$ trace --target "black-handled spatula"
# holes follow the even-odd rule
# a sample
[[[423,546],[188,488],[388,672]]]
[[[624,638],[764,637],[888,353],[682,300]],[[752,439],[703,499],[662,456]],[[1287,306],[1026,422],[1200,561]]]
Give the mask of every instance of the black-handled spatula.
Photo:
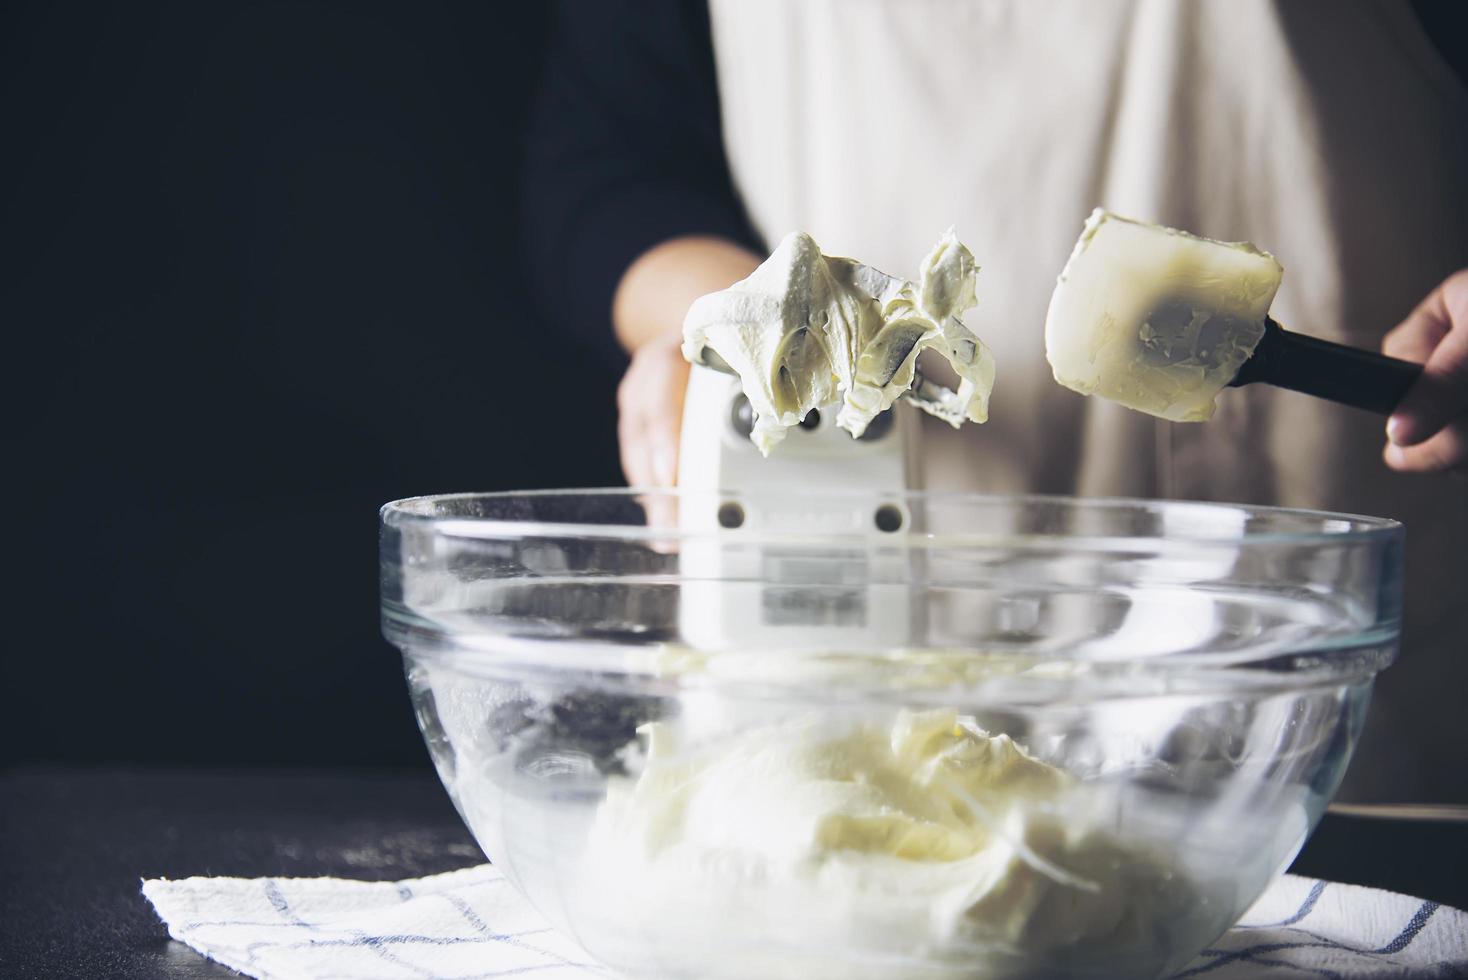
[[[1285,330],[1272,318],[1266,318],[1264,336],[1227,386],[1236,387],[1254,383],[1264,383],[1384,415],[1391,415],[1422,372],[1422,365]]]

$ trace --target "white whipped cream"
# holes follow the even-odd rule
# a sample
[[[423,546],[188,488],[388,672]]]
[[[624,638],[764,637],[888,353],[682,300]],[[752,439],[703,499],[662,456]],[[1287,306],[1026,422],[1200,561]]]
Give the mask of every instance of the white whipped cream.
[[[825,256],[810,235],[792,232],[750,276],[727,289],[701,297],[691,306],[684,323],[684,356],[698,364],[710,348],[738,374],[756,417],[751,439],[765,455],[810,411],[840,403],[837,424],[857,437],[914,384],[918,353],[931,347],[947,359],[960,377],[959,388],[916,403],[956,427],[963,421],[985,422],[995,373],[993,355],[957,317],[975,304],[975,259],[949,230],[923,261],[917,283],[899,279],[847,258]]]
[[[1213,415],[1216,395],[1233,379],[1263,337],[1270,305],[1280,285],[1283,270],[1273,256],[1248,243],[1224,243],[1117,216],[1099,208],[1092,213],[1054,289],[1046,321],[1046,352],[1057,381],[1066,387],[1173,421],[1204,421]]]
[[[695,969],[703,977],[1041,977],[1062,970],[1110,975],[1156,975],[1210,927],[1194,889],[1180,872],[1140,845],[1124,845],[1072,798],[1078,780],[950,710],[855,715],[816,714],[745,728],[716,739],[687,739],[677,719],[647,724],[639,776],[612,779],[583,854],[584,893],[619,911],[610,926],[629,952],[624,970]],[[682,934],[706,936],[708,921],[727,922],[728,945],[711,940],[685,950],[670,938]]]

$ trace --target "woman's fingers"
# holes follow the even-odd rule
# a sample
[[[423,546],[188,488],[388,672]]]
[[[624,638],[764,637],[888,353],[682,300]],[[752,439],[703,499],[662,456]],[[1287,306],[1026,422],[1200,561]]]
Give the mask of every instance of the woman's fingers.
[[[1389,355],[1424,363],[1423,372],[1387,423],[1388,440],[1398,449],[1421,448],[1422,453],[1386,452],[1386,459],[1392,467],[1416,472],[1461,465],[1462,440],[1448,429],[1468,416],[1468,269],[1447,278],[1408,318],[1384,338],[1383,349]],[[1447,435],[1429,450],[1428,446],[1438,435]]]
[[[1391,468],[1402,472],[1431,473],[1468,469],[1468,422],[1458,421],[1447,426],[1426,440],[1412,446],[1403,446],[1388,442],[1384,452],[1384,459]]]
[[[1382,351],[1389,356],[1424,364],[1448,331],[1449,322],[1443,300],[1443,289],[1440,285],[1414,309],[1404,321],[1385,335],[1382,342]]]
[[[676,484],[679,436],[689,368],[681,353],[679,333],[645,343],[634,355],[618,389],[618,431],[620,454],[624,473],[630,486],[669,487]]]
[[[653,485],[649,469],[646,464],[647,454],[641,451],[640,427],[634,425],[631,417],[626,412],[622,412],[619,417],[618,429],[619,453],[622,470],[629,487],[644,487]]]

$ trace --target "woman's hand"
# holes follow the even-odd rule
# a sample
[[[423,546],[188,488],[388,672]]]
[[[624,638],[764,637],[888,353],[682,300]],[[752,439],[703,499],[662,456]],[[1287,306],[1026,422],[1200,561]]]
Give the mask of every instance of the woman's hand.
[[[682,411],[690,367],[681,355],[682,323],[689,307],[699,296],[725,288],[750,274],[762,260],[746,248],[724,239],[694,236],[674,239],[654,247],[635,260],[622,277],[613,300],[613,324],[619,340],[632,357],[617,392],[619,450],[624,473],[630,486],[669,487],[676,485]]]
[[[1388,442],[1383,453],[1386,463],[1401,472],[1433,472],[1468,469],[1468,268],[1448,277],[1398,326],[1385,336],[1382,347],[1385,354],[1424,364],[1423,372],[1387,423]]]
[[[647,341],[635,351],[617,390],[619,451],[622,467],[629,485],[636,487],[670,487],[676,484],[678,453],[683,407],[690,366],[681,353],[682,332],[680,328]]]

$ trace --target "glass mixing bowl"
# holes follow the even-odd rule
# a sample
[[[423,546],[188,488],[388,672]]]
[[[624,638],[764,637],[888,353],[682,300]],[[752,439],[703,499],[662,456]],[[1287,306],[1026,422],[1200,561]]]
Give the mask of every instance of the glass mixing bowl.
[[[1392,521],[1303,511],[1180,502],[824,492],[772,495],[577,491],[425,497],[388,504],[381,513],[383,632],[402,651],[417,717],[443,783],[487,854],[544,916],[621,974],[651,978],[1144,977],[1169,975],[1227,929],[1292,861],[1335,791],[1359,735],[1375,673],[1394,658],[1399,632],[1403,528]]]

